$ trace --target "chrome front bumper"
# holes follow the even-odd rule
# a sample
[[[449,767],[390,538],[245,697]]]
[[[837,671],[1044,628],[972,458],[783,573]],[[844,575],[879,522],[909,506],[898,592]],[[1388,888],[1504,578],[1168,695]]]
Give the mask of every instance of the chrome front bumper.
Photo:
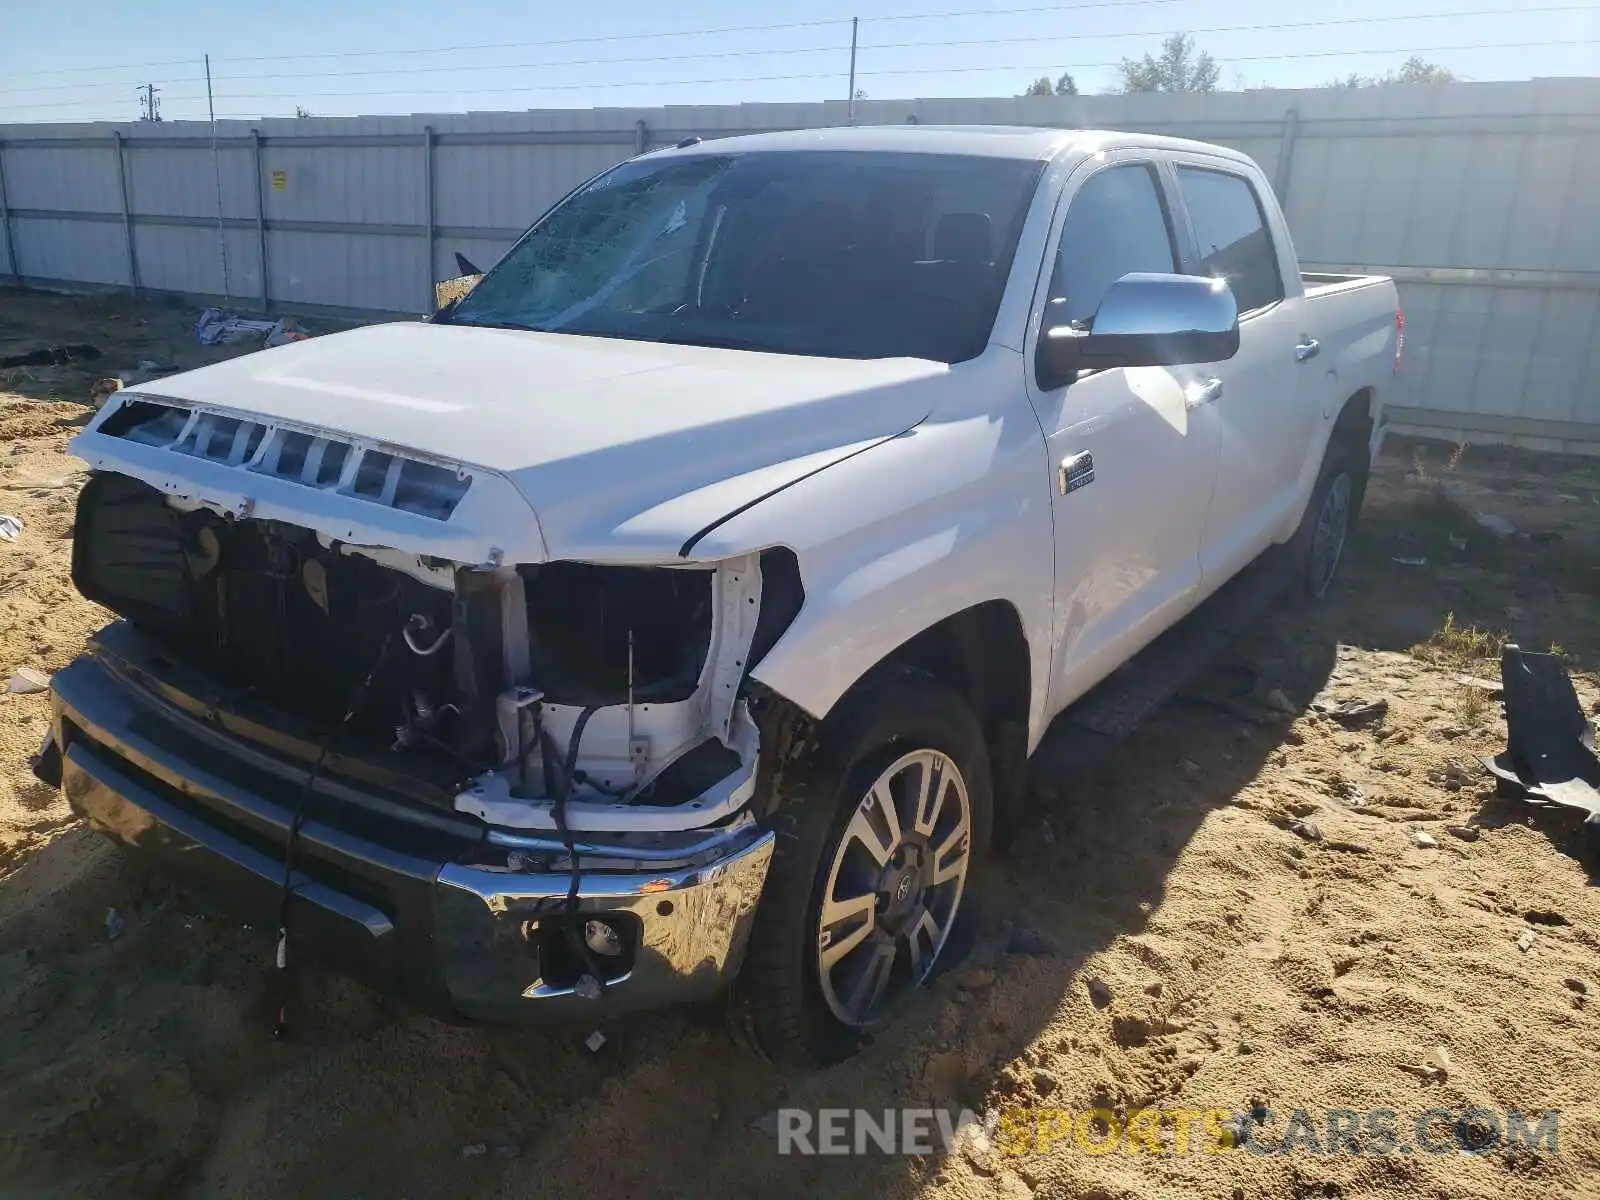
[[[603,999],[613,1007],[637,1009],[714,996],[737,972],[773,851],[773,834],[750,831],[706,866],[661,872],[606,870],[580,857],[583,872],[577,906],[582,918],[597,916],[637,928],[637,940],[626,971],[608,982]],[[540,963],[529,973],[527,924],[565,909],[569,878],[566,874],[521,874],[449,864],[439,872],[436,906],[444,971],[457,1009],[469,1017],[513,1020],[522,1009],[544,1010],[555,1007],[594,1012],[594,1003],[579,996],[572,980],[548,980]]]
[[[329,772],[307,804],[297,843],[289,918],[291,946],[446,1017],[520,1022],[571,1013],[592,1020],[612,1013],[709,998],[738,971],[773,849],[773,834],[751,824],[729,832],[703,831],[694,846],[580,846],[577,906],[582,919],[604,918],[623,934],[624,957],[599,961],[609,975],[599,1000],[581,995],[569,955],[564,970],[555,969],[570,883],[563,851]],[[125,626],[113,626],[53,680],[53,738],[61,753],[62,787],[71,806],[104,833],[161,859],[199,892],[270,928],[275,924],[287,833],[307,772],[307,758],[289,736],[270,747],[238,735],[241,728],[261,728],[199,692],[175,686],[159,669],[170,668]]]

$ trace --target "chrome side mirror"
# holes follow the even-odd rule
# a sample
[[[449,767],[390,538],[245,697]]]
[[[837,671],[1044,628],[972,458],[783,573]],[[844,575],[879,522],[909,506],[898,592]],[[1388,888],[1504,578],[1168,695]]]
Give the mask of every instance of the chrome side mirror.
[[[1236,302],[1225,279],[1154,273],[1128,273],[1111,286],[1087,330],[1075,324],[1046,325],[1038,341],[1037,366],[1040,387],[1049,390],[1069,382],[1079,370],[1121,367],[1174,365],[1226,360],[1238,352],[1239,334]]]

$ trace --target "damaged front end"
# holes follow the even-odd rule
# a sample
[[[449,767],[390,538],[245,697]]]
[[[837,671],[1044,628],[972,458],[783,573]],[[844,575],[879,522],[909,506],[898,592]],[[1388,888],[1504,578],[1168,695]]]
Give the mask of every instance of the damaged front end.
[[[631,567],[564,563],[471,567],[418,559],[405,571],[312,530],[275,521],[225,518],[204,507],[188,507],[125,475],[99,474],[88,481],[80,501],[72,573],[81,593],[120,614],[186,663],[316,726],[336,725],[355,689],[372,673],[360,711],[351,712],[344,751],[385,757],[434,779],[461,778],[452,807],[505,829],[556,831],[555,798],[566,796],[566,823],[573,831],[614,834],[672,831],[722,824],[750,799],[758,740],[740,691],[764,615],[769,626],[797,606],[798,577],[789,551],[775,550],[704,566]],[[762,606],[765,576],[778,580],[780,595]]]
[[[225,858],[266,890],[296,836],[295,905],[311,908],[367,961],[387,938],[380,976],[426,955],[450,1010],[469,1016],[511,1018],[525,1002],[621,993],[623,1008],[706,995],[735,971],[772,847],[755,806],[761,737],[745,693],[749,671],[798,613],[803,594],[793,553],[778,548],[710,564],[617,565],[511,561],[492,551],[471,562],[372,543],[371,528],[306,517],[242,492],[307,486],[344,502],[385,506],[393,519],[444,523],[474,496],[470,470],[319,435],[135,398],[93,431],[141,448],[100,462],[80,496],[72,567],[78,589],[128,621],[58,679],[56,739],[69,800],[107,830],[178,858]],[[147,449],[234,470],[237,486],[187,486]],[[399,928],[409,906],[390,855],[406,860],[405,878],[427,877],[425,934]],[[111,681],[128,693],[107,700]]]

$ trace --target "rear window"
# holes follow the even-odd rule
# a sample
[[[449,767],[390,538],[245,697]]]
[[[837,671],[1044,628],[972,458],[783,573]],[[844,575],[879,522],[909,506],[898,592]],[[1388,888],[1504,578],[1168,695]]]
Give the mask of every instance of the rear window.
[[[1253,187],[1245,177],[1208,169],[1180,166],[1177,171],[1180,190],[1189,212],[1205,274],[1227,278],[1241,313],[1264,307],[1283,298],[1282,278],[1266,221]]]

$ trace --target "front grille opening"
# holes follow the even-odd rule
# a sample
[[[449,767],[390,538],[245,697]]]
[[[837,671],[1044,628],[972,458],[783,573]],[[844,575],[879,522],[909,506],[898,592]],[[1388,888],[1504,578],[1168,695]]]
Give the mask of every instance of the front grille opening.
[[[173,444],[183,430],[189,416],[188,410],[169,405],[141,400],[121,405],[102,425],[100,431],[109,436],[119,437],[145,445],[161,446]]]
[[[239,419],[204,415],[195,424],[188,437],[176,447],[179,451],[212,461],[229,461],[233,448],[234,439],[243,424]]]
[[[72,577],[83,595],[112,609],[158,639],[175,658],[229,686],[247,686],[257,699],[323,729],[336,724],[364,678],[366,703],[350,724],[351,740],[387,747],[397,741],[397,728],[410,724],[444,745],[441,755],[464,750],[482,731],[460,717],[452,653],[421,657],[405,651],[397,635],[412,616],[421,616],[437,634],[454,624],[452,595],[360,556],[340,554],[300,527],[262,520],[226,521],[205,510],[179,513],[154,488],[123,476],[103,472],[91,477],[79,497]],[[419,736],[409,743],[426,750],[432,745]]]
[[[312,482],[318,487],[328,487],[337,483],[342,474],[346,460],[351,452],[351,448],[347,443],[325,442],[325,448],[315,476]]]
[[[97,432],[143,444],[317,488],[330,489],[339,486],[354,453],[361,456],[347,493],[366,500],[439,520],[448,520],[470,486],[471,478],[451,469],[386,451],[359,451],[349,443],[301,431],[274,429],[265,422],[210,413],[194,416],[189,409],[149,400],[129,400],[107,416]]]
[[[272,473],[281,478],[298,480],[304,468],[313,438],[308,434],[296,432],[285,432],[280,434],[280,443],[275,469]]]
[[[241,455],[236,461],[251,461],[259,449],[266,432],[265,426],[253,424],[247,434]]]
[[[408,459],[402,466],[392,503],[396,508],[439,519],[446,519],[465,495],[469,481],[449,469]]]
[[[366,452],[360,461],[351,489],[354,494],[371,498],[381,498],[384,492],[386,479],[394,459],[392,455],[376,452]]]

